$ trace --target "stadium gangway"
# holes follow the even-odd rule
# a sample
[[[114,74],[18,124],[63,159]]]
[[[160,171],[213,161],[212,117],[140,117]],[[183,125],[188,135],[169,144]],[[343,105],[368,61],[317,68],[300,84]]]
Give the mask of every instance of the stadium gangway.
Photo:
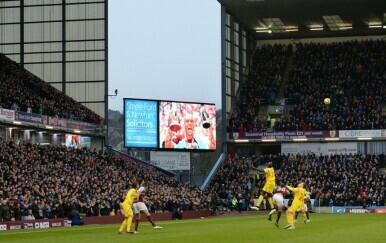
[[[140,163],[146,166],[148,166],[156,169],[161,171],[167,175],[176,177],[179,183],[181,180],[181,175],[177,173],[170,171],[164,169],[148,162],[134,157],[127,154],[123,152],[117,150],[111,147],[107,146],[106,147],[106,148],[124,157],[129,159]]]
[[[221,153],[221,154],[215,164],[212,168],[211,172],[209,174],[202,185],[201,185],[200,189],[203,190],[204,190],[211,180],[214,174],[217,170],[217,169],[225,157],[225,153]]]

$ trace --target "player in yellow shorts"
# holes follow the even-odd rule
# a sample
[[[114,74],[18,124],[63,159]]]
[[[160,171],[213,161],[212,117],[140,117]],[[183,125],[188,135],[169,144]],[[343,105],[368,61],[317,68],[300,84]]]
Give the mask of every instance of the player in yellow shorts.
[[[133,217],[133,213],[132,208],[133,202],[137,195],[137,192],[138,186],[137,182],[133,182],[130,189],[127,194],[124,201],[121,205],[124,217],[125,218],[121,225],[120,230],[119,228],[118,234],[122,234],[125,229],[127,233],[131,234],[135,233],[134,232],[130,230]]]
[[[258,170],[265,173],[266,182],[262,190],[262,195],[259,196],[256,207],[251,207],[251,209],[258,210],[264,198],[268,198],[267,199],[272,210],[274,208],[273,201],[272,196],[273,198],[273,192],[275,188],[276,184],[275,183],[275,174],[272,162],[269,162],[266,169],[262,170]]]
[[[308,209],[307,203],[310,201],[310,194],[311,193],[307,192],[307,196],[304,201],[304,211],[303,211],[300,209],[298,209],[295,213],[294,222],[298,221],[297,220],[297,219],[299,212],[301,212],[307,217],[304,219],[304,223],[306,224],[310,222],[309,214]]]
[[[294,216],[295,212],[299,209],[304,213],[304,201],[307,196],[307,192],[304,188],[304,183],[300,181],[297,188],[294,188],[290,186],[286,186],[290,191],[294,192],[294,198],[292,204],[290,208],[288,208],[286,216],[287,216],[287,220],[288,224],[283,228],[288,229],[295,229],[294,224]],[[304,216],[306,218],[305,213]]]

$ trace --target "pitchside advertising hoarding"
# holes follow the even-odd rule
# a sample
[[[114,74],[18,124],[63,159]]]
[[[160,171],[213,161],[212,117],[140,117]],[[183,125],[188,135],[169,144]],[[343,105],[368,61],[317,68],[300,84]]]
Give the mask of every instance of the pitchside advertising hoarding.
[[[40,220],[22,221],[18,221],[0,222],[0,231],[10,230],[29,229],[41,229],[57,227],[71,227],[71,220],[61,219],[49,219],[47,220]]]
[[[353,214],[370,213],[386,213],[386,207],[384,206],[371,206],[367,208],[363,208],[362,206],[335,206],[331,208],[331,213],[338,214],[350,214],[355,213]]]
[[[216,149],[216,108],[214,104],[170,101],[143,100],[139,99],[125,99],[124,101],[124,134],[124,145],[128,148],[144,148],[149,149],[174,151],[193,150],[207,151]]]

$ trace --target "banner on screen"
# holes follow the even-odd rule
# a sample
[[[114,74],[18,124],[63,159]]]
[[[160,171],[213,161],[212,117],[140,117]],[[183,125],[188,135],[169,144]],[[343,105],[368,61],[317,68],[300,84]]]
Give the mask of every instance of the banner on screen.
[[[166,170],[189,170],[190,168],[190,153],[188,152],[176,152],[158,151],[151,151],[150,154],[150,163],[151,163]]]
[[[302,154],[313,153],[317,155],[321,154],[323,155],[346,154],[354,154],[358,152],[357,146],[356,142],[333,142],[329,143],[282,143],[281,150],[282,154]]]
[[[124,146],[134,148],[158,148],[158,132],[157,101],[149,100],[144,100],[124,99]]]
[[[216,150],[216,108],[214,104],[205,104],[189,103],[165,101],[159,101],[159,144],[161,149],[193,150]]]

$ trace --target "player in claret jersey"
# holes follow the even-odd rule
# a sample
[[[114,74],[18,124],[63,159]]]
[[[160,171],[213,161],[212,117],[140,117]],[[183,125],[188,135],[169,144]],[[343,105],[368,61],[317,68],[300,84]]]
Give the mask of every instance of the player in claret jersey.
[[[275,224],[276,227],[280,226],[279,225],[279,221],[283,210],[284,200],[284,196],[289,193],[288,192],[283,182],[281,184],[275,187],[273,198],[273,203],[277,208],[277,218]],[[276,211],[276,209],[272,209],[270,213],[269,214],[268,220],[272,221],[272,213],[273,215]]]
[[[145,193],[144,180],[139,178],[138,183],[140,187],[137,191],[137,196],[135,200],[133,205],[133,209],[135,216],[135,229],[134,233],[137,233],[140,219],[140,213],[143,212],[147,217],[148,221],[152,224],[154,230],[155,229],[162,229],[162,227],[156,225],[148,210],[148,209],[144,202],[144,191]]]

